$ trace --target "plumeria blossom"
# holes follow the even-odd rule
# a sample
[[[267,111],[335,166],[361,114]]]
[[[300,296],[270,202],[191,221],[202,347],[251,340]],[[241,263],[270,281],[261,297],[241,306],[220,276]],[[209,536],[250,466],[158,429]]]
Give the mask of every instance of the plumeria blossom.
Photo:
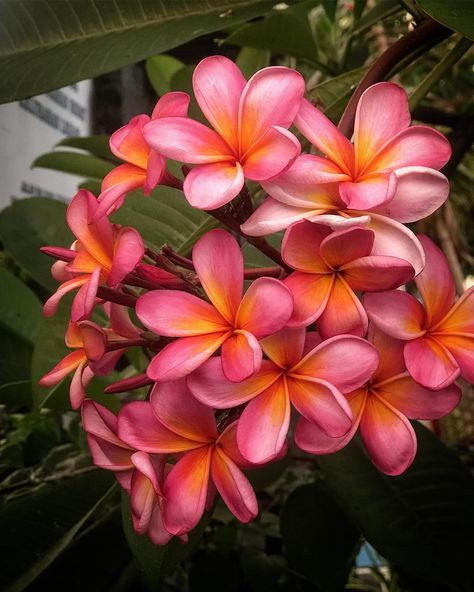
[[[380,83],[369,88],[361,97],[357,112],[353,146],[321,112],[304,100],[295,122],[300,131],[327,156],[301,155],[289,169],[274,179],[262,182],[262,186],[270,196],[242,226],[244,233],[254,236],[269,234],[288,227],[292,223],[302,219],[324,223],[335,229],[357,225],[367,226],[376,233],[372,255],[393,255],[409,261],[418,273],[424,268],[424,255],[420,244],[412,233],[403,223],[415,222],[429,215],[445,202],[449,192],[449,183],[445,176],[436,170],[446,163],[451,153],[448,141],[436,131],[424,126],[409,126],[410,118],[404,91],[392,83]]]
[[[299,141],[286,129],[292,124],[300,106],[305,88],[304,78],[297,72],[286,67],[269,67],[259,71],[247,82],[238,67],[230,60],[221,56],[214,56],[203,59],[196,67],[193,76],[193,89],[197,102],[213,129],[189,118],[173,117],[163,117],[148,123],[144,128],[145,139],[153,149],[169,158],[196,166],[188,173],[184,182],[184,193],[190,204],[201,209],[215,209],[231,201],[242,189],[245,178],[255,181],[266,180],[283,171],[300,152]]]
[[[395,291],[365,295],[364,305],[371,320],[383,331],[391,336],[405,341],[404,354],[407,368],[413,378],[423,386],[433,389],[441,389],[454,382],[459,375],[474,383],[474,288],[469,289],[455,302],[455,287],[453,278],[447,262],[441,250],[426,236],[419,236],[420,240],[426,253],[427,263],[422,273],[414,279],[424,304],[424,306],[413,296],[405,292]]]
[[[114,287],[120,284],[128,274],[133,271],[144,255],[144,247],[142,238],[134,228],[124,227],[119,229],[110,222],[107,217],[95,219],[98,203],[94,195],[86,190],[80,190],[73,198],[67,209],[66,216],[67,224],[77,239],[73,246],[73,258],[68,262],[58,262],[53,269],[54,276],[65,280],[44,305],[43,311],[46,316],[52,316],[56,311],[62,297],[71,290],[79,289],[72,304],[71,321],[76,322],[88,318],[96,303],[97,291],[100,285]],[[59,257],[65,249],[48,247],[47,252],[54,255],[56,248]]]
[[[302,419],[297,427],[295,438],[297,445],[305,451],[315,454],[326,454],[335,452],[343,448],[351,440],[359,428],[366,449],[376,467],[387,475],[399,475],[411,465],[416,454],[417,442],[415,433],[408,419],[436,420],[444,416],[453,410],[460,401],[461,391],[457,385],[452,385],[435,392],[427,389],[416,383],[410,376],[406,369],[403,354],[404,343],[383,333],[371,324],[369,331],[369,338],[380,354],[380,363],[373,377],[368,384],[347,394],[347,400],[352,410],[354,420],[351,430],[342,438],[330,438],[315,424]]]
[[[164,545],[174,536],[164,528],[162,516],[163,505],[166,503],[163,496],[162,488],[166,467],[166,455],[149,455],[130,447],[117,436],[117,417],[103,406],[89,399],[85,399],[82,406],[82,420],[94,464],[104,469],[113,471],[120,484],[130,496],[133,526],[137,534],[147,534],[154,544]]]
[[[290,421],[291,403],[306,420],[315,424],[329,437],[342,436],[350,430],[352,423],[352,412],[343,394],[362,386],[371,376],[378,364],[378,357],[375,348],[365,340],[352,336],[337,336],[313,347],[315,337],[310,332],[306,338],[305,328],[285,329],[263,340],[262,346],[269,360],[264,360],[260,370],[248,380],[238,383],[229,382],[223,375],[219,358],[213,358],[187,378],[191,393],[203,403],[218,409],[238,406],[248,402],[239,420],[237,430],[237,441],[240,451],[247,460],[254,463],[265,463],[278,455],[286,439]]]
[[[256,517],[258,510],[256,498],[251,485],[239,467],[249,466],[238,450],[236,442],[236,423],[231,423],[219,434],[212,409],[197,401],[188,390],[185,379],[171,382],[156,383],[149,402],[131,402],[120,411],[118,426],[120,438],[135,448],[153,454],[179,454],[179,458],[165,479],[163,491],[166,502],[163,509],[163,517],[166,530],[175,535],[185,534],[197,525],[202,516],[209,498],[211,481],[232,513],[242,522],[247,522]]]
[[[138,317],[147,328],[159,335],[178,338],[157,354],[148,366],[147,373],[152,380],[161,381],[175,380],[189,374],[222,347],[222,371],[230,381],[240,381],[250,376],[261,367],[262,351],[258,340],[278,331],[286,324],[292,314],[293,299],[289,290],[278,280],[271,278],[260,278],[254,281],[243,296],[244,268],[243,257],[237,241],[228,233],[218,228],[204,235],[195,245],[192,256],[195,269],[203,289],[211,303],[193,295],[174,290],[150,291],[139,298],[136,308]]]
[[[114,169],[104,177],[99,198],[100,204],[94,215],[97,218],[110,213],[121,205],[124,197],[129,192],[142,187],[145,195],[149,195],[152,190],[159,184],[176,186],[177,180],[167,171],[165,158],[155,150],[151,149],[145,140],[143,134],[144,126],[151,121],[166,117],[187,117],[190,98],[185,92],[170,92],[161,97],[154,108],[151,118],[147,115],[143,114],[133,117],[128,124],[116,131],[110,138],[110,149],[114,155],[125,162]]]
[[[318,319],[318,330],[323,338],[345,333],[349,333],[363,337],[367,331],[368,319],[363,307],[355,293],[356,291],[375,292],[396,288],[412,279],[414,274],[413,268],[407,261],[391,256],[371,255],[375,237],[374,231],[358,227],[348,228],[333,232],[329,227],[303,220],[292,225],[286,232],[282,246],[282,255],[285,262],[296,271],[288,276],[284,283],[291,290],[294,300],[293,314],[288,324],[290,326],[306,326]]]

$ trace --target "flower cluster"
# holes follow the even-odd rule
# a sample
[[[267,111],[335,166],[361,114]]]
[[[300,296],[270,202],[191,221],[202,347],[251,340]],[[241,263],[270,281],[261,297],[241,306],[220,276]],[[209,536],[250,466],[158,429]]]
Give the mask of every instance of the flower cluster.
[[[415,236],[404,223],[418,221],[438,209],[448,197],[449,183],[440,170],[450,158],[450,145],[440,133],[425,126],[411,126],[406,93],[394,83],[379,83],[364,91],[357,109],[352,143],[316,108],[303,98],[305,85],[300,73],[285,67],[265,67],[248,81],[228,58],[217,56],[204,59],[194,70],[193,85],[195,97],[210,127],[188,117],[189,95],[177,91],[161,97],[151,117],[139,115],[110,137],[111,151],[124,162],[105,177],[99,197],[81,189],[67,209],[67,223],[77,239],[70,248],[44,247],[44,252],[58,259],[52,273],[62,284],[44,306],[45,315],[52,315],[65,293],[76,289],[65,343],[73,350],[40,381],[49,387],[74,371],[70,390],[72,407],[80,408],[94,464],[114,472],[121,486],[129,493],[134,527],[159,545],[178,535],[184,541],[218,494],[237,519],[247,523],[258,514],[257,498],[244,471],[284,457],[293,444],[311,454],[328,454],[344,447],[358,430],[372,462],[387,475],[398,475],[410,467],[416,453],[416,435],[409,420],[442,418],[459,403],[461,392],[455,381],[459,376],[474,381],[474,288],[455,300],[455,286],[444,255],[427,236]],[[209,211],[233,230],[213,229],[195,243],[190,260],[165,247],[159,254],[146,247],[136,229],[118,227],[108,219],[131,191],[141,187],[146,195],[159,184],[180,188],[191,206]],[[127,378],[106,387],[110,394],[150,385],[149,397],[124,404],[117,417],[86,394],[93,375],[110,373],[120,358],[133,346],[149,350],[147,373]],[[279,267],[246,269],[241,246],[245,238],[261,246],[262,236],[284,229]],[[268,195],[254,212],[245,181],[257,182]],[[184,182],[168,172],[166,158],[183,163]],[[319,154],[301,154],[300,137],[309,141]],[[288,130],[293,124],[301,135]]]

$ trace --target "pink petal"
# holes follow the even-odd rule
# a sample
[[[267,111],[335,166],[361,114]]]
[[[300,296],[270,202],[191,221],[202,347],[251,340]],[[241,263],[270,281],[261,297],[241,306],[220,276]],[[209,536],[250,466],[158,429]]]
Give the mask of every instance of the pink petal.
[[[346,228],[336,231],[328,235],[322,242],[320,248],[321,255],[329,266],[333,269],[337,269],[342,266],[356,259],[370,255],[373,247],[375,237],[374,232],[365,228],[356,227]]]
[[[377,206],[374,211],[378,213],[403,223],[415,222],[428,216],[440,207],[447,199],[449,192],[449,182],[443,174],[432,169],[420,166],[398,168],[394,173],[397,180],[395,193],[391,201]]]
[[[97,466],[106,470],[111,470],[116,472],[129,471],[134,468],[131,458],[133,451],[131,449],[116,445],[88,433],[88,443],[93,462]]]
[[[317,215],[321,210],[310,210],[281,203],[270,197],[268,197],[247,220],[244,224],[241,225],[241,230],[246,234],[250,236],[264,236],[285,229],[295,222]]]
[[[136,229],[129,227],[121,228],[117,236],[114,253],[112,268],[107,280],[108,285],[114,287],[124,279],[126,275],[132,272],[143,257],[145,252],[142,237]]]
[[[424,270],[416,277],[415,282],[422,298],[426,312],[428,326],[432,326],[438,324],[448,312],[451,308],[455,299],[456,291],[453,277],[446,258],[441,250],[425,235],[419,235],[418,238],[424,249],[426,258],[426,264]]]
[[[302,357],[305,344],[306,333],[304,328],[284,328],[278,332],[265,338],[261,343],[261,347],[270,360],[283,369],[289,368],[294,366],[299,362]]]
[[[396,257],[375,255],[362,257],[346,264],[339,269],[339,272],[350,287],[355,291],[380,292],[394,289],[412,280],[414,276],[414,270],[411,264],[404,260]]]
[[[154,357],[147,368],[147,373],[148,377],[155,381],[164,381],[177,380],[186,376],[195,370],[213,355],[231,334],[227,332],[225,333],[214,333],[206,335],[198,335],[190,337],[183,337],[169,344]]]
[[[235,321],[235,327],[250,332],[258,339],[268,336],[285,326],[291,316],[293,308],[293,298],[289,289],[281,282],[273,278],[257,278],[250,286],[243,298],[239,307]]]
[[[135,530],[138,534],[143,534],[147,532],[156,498],[156,494],[149,479],[143,474],[138,471],[134,471],[132,475],[131,481],[130,500],[132,512],[133,525]]]
[[[82,421],[84,430],[102,439],[117,445],[127,446],[117,437],[117,417],[109,410],[102,405],[90,399],[86,399],[81,408]]]
[[[322,241],[331,234],[331,229],[326,226],[310,222],[306,220],[302,220],[291,225],[286,232],[282,244],[282,255],[285,263],[294,269],[302,272],[313,273],[324,273],[331,271],[327,264],[320,255],[320,249]]]
[[[238,162],[218,162],[214,163],[197,166],[189,172],[185,179],[183,189],[187,200],[194,207],[204,210],[212,210],[226,204],[237,196],[243,187],[244,181],[244,174],[242,168]]]
[[[231,149],[216,132],[196,121],[185,117],[165,117],[153,120],[144,127],[144,137],[151,147],[162,155],[177,161],[193,164],[204,164],[235,160]]]
[[[223,450],[228,457],[240,468],[250,468],[255,465],[244,458],[238,447],[237,440],[237,432],[239,420],[237,420],[227,425],[217,441],[219,448]]]
[[[89,281],[83,284],[75,296],[71,309],[71,322],[77,322],[86,319],[89,317],[96,303],[97,292],[101,278],[101,268],[98,266],[90,276]]]
[[[141,330],[132,323],[130,316],[128,307],[112,303],[107,303],[109,304],[106,309],[109,317],[112,331],[120,336],[131,339],[135,339],[141,335]]]
[[[57,384],[73,371],[75,371],[78,366],[86,362],[87,360],[84,350],[82,349],[72,352],[67,355],[46,374],[40,379],[39,384],[46,387]]]
[[[288,322],[288,326],[293,327],[298,327],[307,326],[319,318],[323,312],[329,299],[334,281],[334,274],[328,274],[322,275],[295,272],[286,277],[284,282],[291,292],[294,300],[294,306],[292,315]]]
[[[233,324],[242,298],[244,269],[243,255],[235,238],[228,232],[221,229],[214,229],[207,233],[195,244],[192,255],[195,268],[202,286],[208,297],[219,312],[229,323]]]
[[[288,128],[292,123],[299,109],[305,90],[305,83],[301,74],[289,68],[275,66],[262,69],[252,76],[246,85],[241,96],[239,115],[240,141],[240,151],[242,155],[255,144],[267,131],[270,127],[277,126]]]
[[[186,381],[182,379],[170,382],[156,383],[151,393],[150,400],[157,418],[168,429],[184,438],[203,443],[209,443],[218,438],[214,414],[211,408],[201,403],[193,397],[186,385]]]
[[[285,378],[283,376],[247,404],[239,420],[237,428],[237,441],[240,452],[249,462],[258,464],[267,462],[277,456],[285,443],[289,425],[291,407]]]
[[[60,302],[64,295],[73,290],[80,287],[89,282],[90,278],[90,275],[83,275],[69,280],[61,284],[56,291],[45,303],[43,307],[43,314],[47,317],[53,316],[57,310]]]
[[[406,372],[406,376],[387,381],[379,386],[374,385],[377,395],[408,418],[413,419],[433,420],[443,417],[449,413],[459,404],[461,396],[461,389],[456,385],[451,385],[441,390],[434,392],[416,383]]]
[[[162,492],[160,483],[163,479],[166,460],[166,455],[152,456],[144,452],[138,451],[131,456],[131,460],[136,470],[144,475],[151,483],[156,494],[162,496]]]
[[[145,182],[143,186],[144,195],[149,195],[154,188],[161,182],[163,181],[166,174],[166,159],[156,151],[151,150],[148,160],[147,167],[147,172]]]
[[[349,405],[346,399],[338,390],[335,386],[328,382],[314,379],[310,381],[307,380],[288,378],[287,381],[289,395],[292,403],[301,415],[321,428],[329,437],[340,437],[346,434],[350,430],[352,423],[352,413]]]
[[[164,525],[162,511],[159,501],[155,501],[152,511],[148,526],[147,534],[154,545],[166,545],[171,539],[173,535],[167,531]]]
[[[462,335],[438,334],[436,338],[451,354],[460,368],[461,375],[470,383],[474,383],[474,334],[468,335]]]
[[[173,467],[165,480],[164,493],[167,500],[164,506],[164,522],[166,530],[175,535],[180,535],[188,532],[196,526],[201,518],[205,508],[209,482],[211,462],[213,451],[213,446],[203,446],[198,449],[190,452],[183,456]]]
[[[141,168],[146,169],[148,157],[150,149],[143,136],[143,126],[151,120],[147,115],[137,115],[130,120],[130,122],[112,134],[110,138],[110,148],[113,154],[122,160]]]
[[[218,491],[229,509],[236,518],[242,523],[246,523],[255,518],[258,513],[258,506],[256,497],[252,487],[249,481],[238,467],[225,453],[220,447],[216,447],[211,463],[211,473],[213,481]]]
[[[126,163],[118,166],[106,175],[103,180],[101,188],[101,193],[97,199],[99,203],[94,215],[94,219],[99,219],[105,215],[115,211],[120,205],[119,200],[128,193],[144,186],[146,179],[146,171],[143,169],[134,165]]]
[[[389,379],[406,371],[406,367],[403,353],[405,344],[405,341],[396,339],[388,335],[379,329],[374,323],[370,323],[367,338],[377,349],[380,358],[379,365],[374,374],[372,381],[375,384]]]
[[[246,81],[236,64],[224,56],[212,56],[204,59],[196,66],[193,76],[193,88],[196,99],[204,115],[212,126],[227,143],[231,147],[237,150],[239,145],[238,128],[238,117],[240,100]]]
[[[69,392],[71,407],[75,410],[80,408],[83,401],[86,397],[86,389],[93,375],[89,373],[87,375],[84,371],[86,369],[86,361],[83,364],[79,365],[75,371],[71,381]]]
[[[136,307],[137,316],[147,328],[159,335],[174,337],[204,335],[225,330],[226,326],[225,321],[212,305],[193,295],[176,290],[156,290],[144,294],[138,299]]]
[[[326,454],[333,453],[345,447],[352,439],[359,426],[360,420],[365,406],[366,394],[366,388],[352,392],[348,399],[354,419],[351,427],[347,433],[343,436],[334,438],[327,435],[319,426],[303,417],[299,418],[295,433],[295,442],[300,449],[313,454]]]
[[[351,334],[363,337],[367,331],[368,323],[367,315],[364,308],[357,297],[341,275],[336,276],[324,309],[318,319],[318,330],[321,336],[325,338],[343,334]]]
[[[290,132],[283,128],[275,126],[267,130],[264,134],[246,153],[242,158],[243,170],[246,178],[256,181],[262,181],[268,179],[277,175],[287,168],[291,163],[300,153],[301,147],[296,137]]]
[[[354,168],[354,152],[353,147],[347,138],[341,134],[335,125],[320,111],[307,100],[302,100],[301,107],[295,120],[295,124],[299,131],[316,147],[331,159],[341,170],[341,172],[351,175]]]
[[[96,324],[90,321],[83,321],[78,324],[78,327],[86,356],[91,361],[99,361],[105,354],[107,342],[107,337],[105,331]]]
[[[160,97],[153,111],[151,119],[155,119],[165,117],[187,117],[190,100],[188,93],[177,91],[169,92]]]
[[[153,406],[149,402],[141,401],[135,401],[125,405],[120,411],[118,419],[118,431],[120,439],[133,448],[146,452],[159,454],[160,453],[168,453],[181,452],[194,449],[202,446],[202,442],[197,442],[191,439],[183,437],[167,429],[156,417]]]
[[[408,340],[416,339],[424,334],[423,328],[424,320],[424,311],[422,306],[414,296],[400,290],[394,290],[389,292],[373,293],[366,294],[364,298],[364,307],[371,321],[380,329],[389,335],[397,339]]]
[[[197,399],[206,405],[219,409],[224,409],[234,407],[246,402],[270,386],[281,375],[279,370],[270,360],[263,360],[259,371],[246,380],[238,383],[229,381],[225,376],[222,369],[221,358],[213,357],[201,366],[187,378],[188,387]]]
[[[404,356],[407,368],[412,377],[419,383],[427,388],[437,390],[441,389],[451,384],[456,380],[460,373],[460,369],[458,364],[450,352],[439,342],[435,339],[430,337],[422,337],[406,343],[404,350]]]
[[[222,345],[221,356],[223,372],[227,379],[233,382],[240,382],[248,378],[257,372],[261,366],[262,358],[262,350],[260,344],[252,334],[247,331],[235,331]]]
[[[362,94],[357,107],[354,129],[354,142],[357,170],[362,170],[384,144],[401,131],[409,127],[411,120],[406,92],[399,85],[392,83],[382,82],[371,86]]]
[[[474,287],[471,287],[462,294],[442,321],[437,326],[432,328],[432,330],[437,332],[460,333],[474,333]]]
[[[378,207],[391,201],[396,193],[397,185],[397,176],[393,173],[381,173],[363,177],[355,182],[346,182],[340,183],[339,188],[340,196],[350,209],[367,210]]]
[[[291,376],[308,379],[317,378],[334,385],[343,393],[348,393],[362,386],[369,380],[376,369],[379,361],[376,349],[365,340],[357,337],[344,335],[331,338],[323,342],[307,354],[297,366],[291,369]]]
[[[373,462],[378,469],[388,475],[398,475],[404,472],[412,463],[416,454],[417,445],[415,433],[406,417],[375,395],[367,396],[366,403],[360,426],[361,435],[368,452]]]

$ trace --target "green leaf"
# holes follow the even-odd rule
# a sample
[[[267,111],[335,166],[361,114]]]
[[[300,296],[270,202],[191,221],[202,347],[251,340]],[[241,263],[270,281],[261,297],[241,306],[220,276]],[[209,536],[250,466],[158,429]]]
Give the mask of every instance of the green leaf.
[[[106,159],[117,163],[121,161],[112,154],[109,145],[110,136],[104,134],[102,135],[96,135],[85,137],[66,137],[56,144],[56,146],[63,146],[77,148],[88,152],[96,157]]]
[[[44,168],[76,175],[88,178],[96,179],[100,180],[116,166],[115,164],[95,156],[75,152],[56,151],[42,154],[32,162],[32,168]]]
[[[179,70],[185,66],[185,64],[173,56],[164,54],[162,55],[154,56],[146,60],[146,70],[149,81],[158,95],[163,95],[171,90],[170,82],[173,75]]]
[[[23,384],[13,385],[10,383],[22,383],[29,378],[32,353],[32,348],[31,344],[16,333],[15,334],[5,328],[1,331],[0,348],[0,384],[7,392],[0,393],[3,402],[13,407],[18,407],[25,403],[30,403],[31,395],[31,391],[28,385]]]
[[[256,72],[261,69],[268,66],[270,62],[271,52],[267,50],[250,47],[243,47],[237,56],[236,63],[242,72],[245,78],[248,79]]]
[[[314,61],[318,55],[315,41],[308,17],[309,10],[318,4],[319,0],[307,0],[293,7],[274,11],[265,18],[239,28],[226,39],[226,43],[233,45],[246,46],[269,50],[278,54],[288,54]]]
[[[472,502],[474,498],[474,479],[456,457],[429,431],[418,423],[414,425],[418,441],[417,456],[412,466],[402,476],[388,477],[379,472],[356,444],[352,443],[343,450],[333,455],[319,457],[318,462],[328,485],[335,495],[343,510],[358,526],[364,536],[380,554],[410,574],[428,581],[446,585],[461,590],[470,590],[473,583],[472,560],[474,553],[474,510]]]
[[[52,483],[44,483],[29,493],[5,502],[0,511],[0,550],[3,565],[0,575],[0,588],[6,592],[20,592],[29,586],[69,545],[83,526],[92,518],[94,514],[108,503],[117,491],[111,474],[104,471],[93,470],[75,477],[67,477]]]
[[[344,588],[353,564],[356,548],[360,537],[359,532],[344,515],[331,494],[323,483],[314,483],[300,486],[290,494],[283,508],[281,516],[281,529],[285,554],[292,568],[305,576],[320,589],[326,592],[338,592]]]
[[[321,4],[322,4],[326,13],[326,14],[331,21],[334,22],[335,20],[337,5],[337,0],[321,0]]]
[[[263,14],[272,8],[275,0],[163,0],[159,2],[120,0],[109,2],[97,0],[70,0],[64,3],[53,0],[24,0],[20,2],[0,0],[1,25],[0,34],[0,69],[2,76],[0,102],[8,102],[39,94],[84,79],[91,78],[164,52],[197,37],[247,20]]]
[[[431,16],[442,24],[451,29],[458,32],[474,41],[474,3],[470,0],[418,0],[418,4]]]
[[[36,282],[48,290],[54,290],[57,286],[57,282],[51,276],[51,268],[52,260],[39,251],[40,247],[47,245],[68,246],[72,243],[73,237],[66,225],[65,218],[66,204],[49,198],[35,197],[15,201],[8,207],[0,212],[0,236],[5,248]]]
[[[190,117],[203,123],[209,125],[206,119],[200,109],[194,96],[192,82],[192,78],[195,67],[194,65],[187,65],[175,72],[171,78],[170,85],[172,91],[182,91],[187,92],[190,96],[189,115]]]
[[[359,19],[355,23],[353,28],[349,33],[351,37],[355,37],[363,33],[384,19],[401,11],[402,8],[397,0],[380,0],[373,8],[369,10]]]
[[[182,254],[189,253],[197,239],[210,229],[218,225],[215,219],[205,212],[191,207],[181,192],[171,188],[159,186],[149,198],[138,194],[128,196],[123,205],[113,216],[113,220],[118,223],[135,227],[141,234],[146,242],[154,249],[159,249],[166,243]]]
[[[324,110],[330,109],[337,101],[351,93],[367,71],[367,67],[355,69],[335,77],[329,79],[310,88],[307,95],[308,99]]]
[[[42,309],[40,301],[28,286],[7,270],[0,268],[0,284],[2,288],[0,291],[0,329],[3,327],[18,335],[29,342],[33,342],[35,336],[42,317]]]
[[[159,590],[165,577],[175,569],[198,545],[210,517],[206,515],[189,535],[189,541],[184,545],[176,536],[166,545],[162,546],[154,545],[146,535],[138,535],[134,530],[132,522],[130,506],[130,499],[127,493],[122,492],[122,518],[125,535],[131,551],[137,563],[149,590],[154,591]]]

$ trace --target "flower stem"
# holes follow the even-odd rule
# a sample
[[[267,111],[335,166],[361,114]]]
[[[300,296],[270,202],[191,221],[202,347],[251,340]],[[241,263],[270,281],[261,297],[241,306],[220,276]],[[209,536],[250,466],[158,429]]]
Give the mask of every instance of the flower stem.
[[[130,308],[135,308],[137,299],[137,297],[131,294],[126,294],[118,290],[113,289],[105,286],[100,286],[97,291],[97,297],[104,300],[112,302],[126,306]]]

